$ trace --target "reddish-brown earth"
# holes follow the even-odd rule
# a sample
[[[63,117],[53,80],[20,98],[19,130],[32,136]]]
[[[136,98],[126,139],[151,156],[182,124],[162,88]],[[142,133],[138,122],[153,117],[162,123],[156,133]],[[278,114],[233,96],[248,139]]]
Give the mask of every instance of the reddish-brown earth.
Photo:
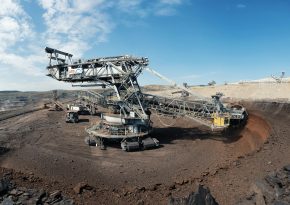
[[[249,118],[247,125],[242,129],[229,130],[222,133],[214,133],[186,118],[178,118],[171,127],[164,127],[157,117],[153,115],[154,129],[153,136],[158,138],[162,146],[157,149],[138,152],[124,152],[120,149],[118,144],[113,144],[104,151],[100,150],[96,147],[89,147],[83,142],[86,135],[84,129],[99,120],[97,116],[81,116],[81,122],[77,124],[67,124],[64,120],[63,112],[55,112],[43,110],[13,118],[0,122],[1,146],[6,148],[1,152],[0,161],[3,175],[8,168],[14,170],[16,175],[23,173],[31,174],[38,179],[31,182],[22,182],[22,178],[15,177],[17,183],[40,188],[44,186],[53,189],[60,189],[73,198],[80,204],[134,204],[141,203],[150,204],[167,204],[169,196],[186,196],[189,192],[194,191],[197,183],[205,184],[209,187],[213,195],[220,204],[232,204],[250,194],[250,188],[252,183],[278,168],[290,163],[289,135],[290,129],[290,104],[258,102],[240,102],[248,108]],[[76,184],[83,181],[95,188],[80,195],[74,193],[73,188]],[[172,119],[161,118],[165,122],[171,123]]]

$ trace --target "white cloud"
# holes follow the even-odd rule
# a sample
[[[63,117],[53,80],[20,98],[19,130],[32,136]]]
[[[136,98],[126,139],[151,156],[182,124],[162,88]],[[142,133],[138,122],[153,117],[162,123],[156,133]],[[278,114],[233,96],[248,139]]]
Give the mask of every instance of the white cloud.
[[[176,14],[176,10],[174,8],[168,7],[164,7],[162,8],[161,8],[157,10],[156,9],[155,15],[160,16],[172,16]]]
[[[26,82],[30,87],[42,82],[35,79],[44,79],[40,76],[45,76],[45,68],[47,61],[46,56],[43,50],[44,46],[52,47],[74,54],[75,57],[82,57],[84,53],[99,43],[106,42],[109,35],[117,25],[124,21],[130,21],[132,16],[134,24],[138,20],[142,21],[147,17],[151,15],[167,16],[176,14],[175,6],[181,4],[181,0],[159,0],[153,3],[142,0],[42,0],[37,0],[38,4],[44,11],[42,20],[45,27],[43,31],[35,30],[31,18],[22,7],[23,0],[2,0],[0,14],[0,68],[2,72],[5,72],[5,76],[11,76],[1,80],[0,85],[9,85],[16,89],[15,84],[11,83],[12,79],[23,83],[27,79],[31,79],[33,82]],[[35,1],[25,1],[29,4],[35,4]],[[50,86],[38,86],[39,89]],[[51,81],[43,81],[43,83],[51,83]],[[20,85],[18,89],[26,89]],[[0,86],[0,90],[4,88]]]
[[[87,1],[81,0],[75,0],[71,3],[73,3],[73,8],[75,8],[79,13],[86,12],[92,9],[92,8],[96,8],[99,7],[103,8],[104,4],[107,1],[103,0],[85,0]]]
[[[182,0],[160,0],[160,2],[164,4],[168,4],[172,5],[181,4],[182,2]]]
[[[244,4],[237,4],[236,7],[240,9],[242,9],[246,8],[246,5]]]
[[[0,62],[5,65],[9,66],[9,72],[13,73],[14,72],[22,74],[30,75],[31,76],[39,76],[44,75],[44,71],[43,73],[39,68],[39,65],[42,65],[46,60],[45,56],[32,54],[27,56],[23,56],[12,53],[2,52],[0,52]]]
[[[159,3],[157,3],[155,7],[154,14],[157,16],[172,16],[176,14],[177,13],[176,6],[181,5],[183,2],[183,0],[160,0]]]
[[[25,39],[31,37],[29,36],[33,36],[33,34],[29,17],[24,11],[17,0],[3,0],[2,2],[1,0],[0,19],[0,51],[4,51],[18,42],[24,41]]]
[[[56,88],[59,89],[72,89],[70,90],[76,89],[69,84],[62,82],[57,81],[53,79],[49,78],[45,76],[33,76],[28,79],[23,78],[16,81],[11,81],[7,82],[3,81],[0,81],[0,90],[12,90],[31,91],[48,91]]]
[[[130,16],[135,16],[144,18],[152,14],[160,16],[169,16],[174,15],[176,11],[173,6],[181,3],[181,0],[162,0],[155,3],[149,3],[144,0],[106,0],[88,0],[83,3],[85,1],[77,0],[39,0],[39,3],[45,11],[43,16],[47,30],[44,37],[48,46],[57,48],[71,53],[80,58],[85,52],[98,43],[105,42],[115,26],[114,20],[118,23],[121,19],[114,19],[113,16],[108,10],[118,10],[118,12],[125,13]]]
[[[102,11],[102,0],[97,1],[89,0],[82,4],[83,1],[77,0],[72,1],[64,0],[40,0],[39,3],[45,11],[43,15],[47,29],[45,37],[48,46],[53,47],[70,52],[81,58],[84,52],[88,50],[96,44],[107,40],[107,35],[110,33],[114,26],[109,16]]]
[[[122,9],[124,11],[132,11],[134,9],[139,9],[139,6],[142,4],[142,0],[118,0],[117,3],[118,8]]]
[[[5,70],[13,75],[20,73],[26,75],[40,75],[39,69],[37,67],[40,61],[39,56],[34,56],[34,54],[24,55],[17,54],[17,52],[21,52],[22,49],[27,53],[26,49],[16,46],[17,45],[27,41],[27,42],[33,38],[34,34],[32,30],[32,26],[29,15],[27,15],[21,6],[19,0],[1,0],[0,21],[0,63],[1,67],[8,68]]]
[[[131,17],[133,16],[135,17],[144,18],[148,16],[151,12],[151,8],[145,5],[144,2],[147,2],[143,0],[118,0],[114,1],[112,0],[111,3],[111,8],[122,14],[126,14],[125,18],[127,16]]]
[[[118,0],[117,3],[117,8],[123,12],[125,12],[130,15],[136,15],[142,18],[148,17],[149,16],[153,14],[153,15],[160,16],[171,16],[177,14],[176,9],[175,7],[182,4],[184,0],[161,0],[150,2],[143,0]]]
[[[19,3],[19,1],[15,0],[2,0],[1,3],[1,5],[0,16],[4,16],[6,15],[18,17],[20,15],[26,15]]]

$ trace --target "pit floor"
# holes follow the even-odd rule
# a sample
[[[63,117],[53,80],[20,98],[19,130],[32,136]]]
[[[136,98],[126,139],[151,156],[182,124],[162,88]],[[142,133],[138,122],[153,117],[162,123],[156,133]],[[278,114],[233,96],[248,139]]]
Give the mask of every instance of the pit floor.
[[[290,106],[286,104],[244,102],[250,113],[248,122],[244,129],[219,133],[213,133],[189,119],[183,118],[171,119],[152,116],[154,127],[153,137],[158,138],[161,144],[161,148],[136,152],[125,152],[121,150],[119,144],[113,144],[103,151],[96,147],[89,147],[84,143],[84,139],[87,135],[83,129],[99,121],[97,116],[81,116],[81,122],[76,124],[65,123],[63,112],[44,110],[9,119],[0,123],[1,146],[10,148],[7,152],[1,153],[0,158],[1,167],[7,168],[26,173],[31,173],[42,178],[45,183],[58,183],[62,185],[62,189],[82,204],[95,204],[96,200],[101,204],[135,204],[141,200],[147,204],[167,204],[169,196],[185,196],[195,190],[195,186],[199,183],[207,185],[216,199],[221,204],[234,204],[240,199],[244,198],[249,194],[252,183],[278,168],[290,163],[289,135],[290,127]],[[80,196],[75,196],[71,190],[76,184],[83,181],[87,182],[97,189],[93,195],[86,193]],[[163,124],[172,124],[172,127],[164,127]],[[44,183],[39,183],[40,187]]]

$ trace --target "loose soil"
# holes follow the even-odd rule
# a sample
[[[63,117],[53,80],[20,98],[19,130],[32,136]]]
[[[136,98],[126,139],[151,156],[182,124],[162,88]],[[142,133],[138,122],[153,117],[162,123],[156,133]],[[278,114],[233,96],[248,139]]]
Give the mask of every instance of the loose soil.
[[[30,174],[41,179],[24,185],[36,187],[56,187],[62,190],[80,204],[134,204],[140,203],[151,204],[167,204],[169,196],[185,196],[194,191],[197,184],[206,184],[210,189],[212,194],[220,204],[233,204],[249,194],[249,188],[254,181],[283,166],[290,163],[289,132],[290,105],[281,103],[259,102],[240,102],[249,110],[249,119],[245,127],[227,131],[213,133],[189,119],[183,118],[171,119],[152,116],[154,127],[153,136],[159,139],[162,146],[157,149],[147,150],[140,152],[123,152],[118,144],[111,144],[104,152],[96,147],[89,147],[83,142],[86,135],[85,128],[99,121],[98,116],[81,116],[81,122],[76,124],[65,123],[63,112],[43,110],[13,118],[0,122],[1,150],[0,161],[3,175],[8,169],[17,173]],[[78,183],[83,181],[94,187],[94,191],[88,191],[82,194],[74,194],[73,187]],[[163,127],[164,121],[173,126],[169,127]],[[17,178],[17,184],[25,183]]]

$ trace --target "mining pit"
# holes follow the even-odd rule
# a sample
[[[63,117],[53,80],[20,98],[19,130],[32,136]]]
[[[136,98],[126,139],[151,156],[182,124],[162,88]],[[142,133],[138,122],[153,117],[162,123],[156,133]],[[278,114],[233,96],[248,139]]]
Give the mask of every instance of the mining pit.
[[[85,128],[99,121],[98,116],[81,115],[79,123],[65,123],[63,112],[44,109],[0,121],[1,171],[2,176],[8,172],[12,172],[14,181],[17,185],[40,189],[45,188],[51,191],[60,190],[77,204],[168,204],[169,197],[183,197],[194,191],[199,183],[207,186],[218,203],[226,205],[234,204],[250,195],[252,184],[270,173],[290,163],[289,135],[290,129],[290,104],[281,102],[269,101],[246,101],[240,100],[238,103],[246,107],[249,114],[247,124],[241,128],[229,129],[222,132],[213,132],[189,119],[180,117],[173,119],[152,115],[154,129],[151,135],[159,139],[161,146],[157,149],[134,152],[125,152],[120,149],[120,145],[112,143],[105,150],[101,150],[97,147],[85,145],[84,141],[86,135]],[[80,183],[85,183],[92,188],[77,194],[74,188]],[[169,127],[164,126],[164,121],[173,124]],[[27,179],[27,175],[32,176],[32,180]]]

